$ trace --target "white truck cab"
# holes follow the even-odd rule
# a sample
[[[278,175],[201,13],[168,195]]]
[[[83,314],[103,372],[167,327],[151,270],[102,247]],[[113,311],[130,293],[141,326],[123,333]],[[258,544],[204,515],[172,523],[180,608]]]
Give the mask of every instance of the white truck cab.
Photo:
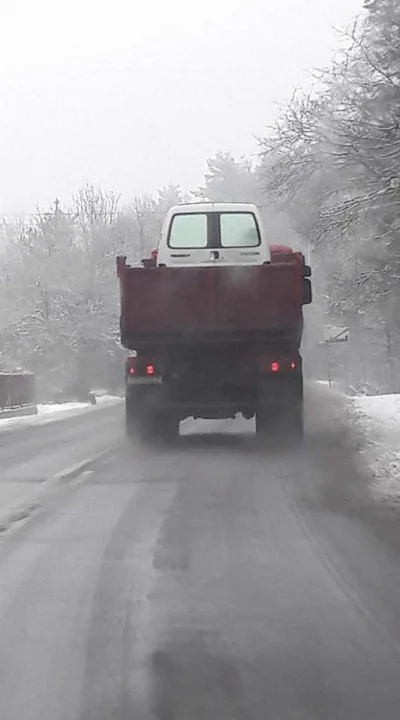
[[[180,266],[217,266],[260,265],[271,262],[270,248],[265,236],[259,211],[255,205],[240,203],[192,203],[172,207],[166,217],[157,254],[157,265],[169,267]]]

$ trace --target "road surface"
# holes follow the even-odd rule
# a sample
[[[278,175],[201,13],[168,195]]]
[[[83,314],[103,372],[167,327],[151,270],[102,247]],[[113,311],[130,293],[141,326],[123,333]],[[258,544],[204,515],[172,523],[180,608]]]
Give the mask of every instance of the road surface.
[[[344,419],[343,400],[325,389],[313,387],[308,394],[308,438],[302,450],[255,446],[251,422],[186,423],[182,437],[173,448],[147,448],[126,442],[59,488],[32,518],[0,539],[0,720],[361,720],[396,720],[400,712],[400,526],[394,513],[370,505],[363,480],[356,474]],[[19,481],[25,466],[24,482],[36,482],[78,453],[117,442],[122,433],[122,408],[115,408],[89,418],[68,420],[1,440],[0,461],[8,460],[5,482]],[[35,466],[34,456],[47,457],[51,465]]]

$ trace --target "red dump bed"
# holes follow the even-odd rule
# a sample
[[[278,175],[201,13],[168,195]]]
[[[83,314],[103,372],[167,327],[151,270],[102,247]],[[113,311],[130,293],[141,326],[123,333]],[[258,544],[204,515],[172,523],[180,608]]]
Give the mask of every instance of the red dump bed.
[[[254,267],[225,267],[133,268],[126,265],[126,258],[118,258],[117,264],[121,296],[121,341],[126,348],[136,349],[141,343],[153,340],[173,339],[198,340],[202,338],[222,340],[224,336],[236,337],[242,334],[297,333],[304,301],[304,262],[302,254],[282,252],[282,262],[275,257],[272,264]]]

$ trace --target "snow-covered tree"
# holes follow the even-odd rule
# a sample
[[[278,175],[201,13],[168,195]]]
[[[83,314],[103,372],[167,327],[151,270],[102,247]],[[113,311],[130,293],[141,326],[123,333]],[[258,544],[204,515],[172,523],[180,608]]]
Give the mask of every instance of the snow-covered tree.
[[[197,197],[206,199],[213,202],[254,202],[258,204],[261,198],[257,175],[250,160],[243,157],[239,159],[235,159],[230,153],[220,152],[213,157],[207,160],[207,170],[205,174],[205,183],[196,193]]]
[[[313,251],[313,264],[317,271],[315,279],[316,300],[323,297],[327,322],[351,325],[356,332],[363,330],[366,335],[374,328],[375,334],[386,347],[387,363],[393,364],[396,338],[400,331],[400,293],[398,280],[400,276],[400,224],[398,218],[400,199],[400,50],[399,42],[400,6],[396,0],[366,2],[367,16],[358,19],[342,37],[342,48],[333,66],[319,75],[315,90],[309,96],[296,92],[281,117],[261,141],[261,173],[266,200],[287,214],[294,230]]]

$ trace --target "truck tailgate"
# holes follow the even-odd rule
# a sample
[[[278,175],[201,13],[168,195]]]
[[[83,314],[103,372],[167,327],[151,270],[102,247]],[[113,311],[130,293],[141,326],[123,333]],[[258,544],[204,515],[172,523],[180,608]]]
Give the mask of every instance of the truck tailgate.
[[[215,317],[216,329],[258,331],[290,326],[299,317],[301,306],[301,285],[299,281],[300,276],[295,264],[280,264],[267,266],[224,268],[218,269],[216,280],[215,305]]]
[[[118,267],[121,290],[121,328],[124,338],[139,339],[155,334],[170,335],[215,333],[219,331],[250,332],[266,331],[293,327],[301,314],[302,292],[302,274],[297,263],[283,263],[254,267],[133,268],[123,265]]]

